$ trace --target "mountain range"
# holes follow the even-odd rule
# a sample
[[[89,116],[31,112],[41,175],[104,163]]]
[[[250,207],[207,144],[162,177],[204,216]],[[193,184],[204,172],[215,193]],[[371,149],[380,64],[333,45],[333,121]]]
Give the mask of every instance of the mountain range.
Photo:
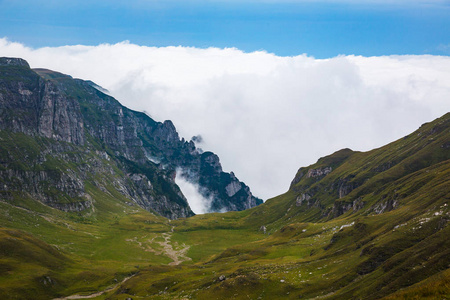
[[[287,192],[262,204],[234,174],[223,172],[217,155],[197,149],[195,142],[180,139],[171,121],[157,122],[145,114],[127,109],[93,83],[44,69],[33,69],[22,59],[0,58],[0,293],[3,299],[369,299],[448,299],[450,292],[450,209],[450,113],[422,126],[416,131],[383,147],[366,152],[343,149],[320,159],[313,165],[299,168]],[[178,175],[198,186],[200,193],[214,200],[209,210],[230,212],[194,215],[175,181]]]

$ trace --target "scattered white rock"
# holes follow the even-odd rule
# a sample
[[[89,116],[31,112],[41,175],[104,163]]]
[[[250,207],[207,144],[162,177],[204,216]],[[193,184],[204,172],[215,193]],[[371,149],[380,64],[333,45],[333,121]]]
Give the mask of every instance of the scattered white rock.
[[[353,226],[355,222],[351,222],[353,223],[342,225],[340,228],[340,230],[344,228]]]

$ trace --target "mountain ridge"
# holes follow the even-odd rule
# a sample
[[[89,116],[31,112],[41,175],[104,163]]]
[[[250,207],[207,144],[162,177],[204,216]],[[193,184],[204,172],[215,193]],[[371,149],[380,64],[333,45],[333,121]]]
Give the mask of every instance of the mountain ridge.
[[[131,196],[139,194],[137,203],[171,218],[183,217],[192,215],[186,200],[174,183],[175,171],[179,167],[183,172],[178,176],[183,176],[192,182],[199,185],[205,197],[214,199],[210,210],[240,210],[252,207],[263,202],[253,196],[247,186],[231,174],[223,172],[218,157],[211,152],[200,153],[193,142],[180,139],[172,121],[156,122],[144,113],[132,111],[121,105],[117,100],[105,94],[94,84],[46,69],[30,69],[28,63],[22,59],[2,58],[0,62],[2,69],[2,84],[0,129],[24,133],[31,136],[41,136],[58,141],[72,143],[78,146],[92,148],[99,152],[100,158],[113,159],[117,158],[120,166],[126,170],[141,171],[136,174],[129,174],[131,180],[136,179],[143,188],[136,192],[127,193]],[[161,178],[166,191],[172,190],[170,199],[165,198],[163,190],[156,201],[154,196],[145,196],[146,192],[152,189],[150,182],[156,177]],[[230,196],[226,191],[229,185],[239,186],[239,191]],[[180,204],[171,208],[171,202]],[[141,179],[148,178],[147,184]],[[142,165],[136,169],[136,164]],[[164,203],[162,207],[158,203]]]

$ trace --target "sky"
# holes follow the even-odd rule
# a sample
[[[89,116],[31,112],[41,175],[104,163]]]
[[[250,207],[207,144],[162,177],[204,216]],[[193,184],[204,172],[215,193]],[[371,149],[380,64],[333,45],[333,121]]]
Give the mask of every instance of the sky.
[[[373,56],[392,54],[425,54],[450,55],[450,1],[446,0],[365,0],[238,0],[212,0],[206,1],[184,0],[80,0],[76,1],[46,0],[0,0],[0,37],[7,37],[11,40],[21,42],[31,47],[74,45],[97,45],[101,43],[113,44],[127,40],[134,44],[152,46],[183,46],[204,48],[211,47],[235,47],[246,52],[262,50],[282,56],[290,56],[306,53],[317,58],[327,58],[342,54]]]
[[[0,1],[0,56],[23,57],[34,68],[42,67],[62,72],[75,77],[93,81],[105,88],[124,105],[132,109],[146,112],[157,121],[171,119],[182,137],[202,136],[204,141],[196,146],[218,153],[225,171],[232,171],[249,186],[255,195],[265,200],[286,191],[298,168],[312,164],[319,158],[343,148],[365,151],[384,145],[412,132],[422,124],[441,116],[450,110],[450,1],[300,1],[136,1]],[[195,212],[205,212],[204,203],[209,203],[211,199],[199,199],[195,189],[183,180],[177,179]]]

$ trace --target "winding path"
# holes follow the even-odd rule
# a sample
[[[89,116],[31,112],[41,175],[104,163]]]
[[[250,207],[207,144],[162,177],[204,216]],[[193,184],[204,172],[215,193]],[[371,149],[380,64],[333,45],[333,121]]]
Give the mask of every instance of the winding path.
[[[60,298],[55,298],[52,300],[62,300],[81,299],[88,299],[97,297],[103,294],[111,291],[115,289],[119,286],[124,283],[131,278],[137,274],[135,274],[125,278],[120,282],[111,287],[108,288],[104,290],[93,294],[87,295],[78,295],[78,294]]]
[[[191,258],[186,256],[187,251],[189,250],[190,246],[183,244],[181,249],[179,250],[175,250],[170,242],[170,239],[172,235],[173,230],[173,226],[170,233],[163,233],[162,235],[164,239],[164,242],[158,242],[162,247],[163,245],[163,250],[164,254],[173,260],[174,261],[168,264],[171,265],[178,265],[183,262],[188,260],[192,260]]]
[[[170,240],[174,231],[173,225],[170,232],[161,233],[161,237],[165,240],[163,241],[154,241],[155,237],[148,241],[151,243],[155,243],[159,244],[162,248],[161,250],[156,250],[151,247],[147,244],[141,242],[135,237],[132,239],[128,239],[125,241],[130,242],[137,243],[139,247],[145,251],[152,252],[158,255],[163,255],[168,257],[174,261],[167,265],[178,265],[185,261],[192,260],[191,258],[187,256],[187,252],[191,246],[184,244],[184,243],[180,245],[176,242],[171,243]],[[175,250],[174,246],[175,247],[180,250]]]

